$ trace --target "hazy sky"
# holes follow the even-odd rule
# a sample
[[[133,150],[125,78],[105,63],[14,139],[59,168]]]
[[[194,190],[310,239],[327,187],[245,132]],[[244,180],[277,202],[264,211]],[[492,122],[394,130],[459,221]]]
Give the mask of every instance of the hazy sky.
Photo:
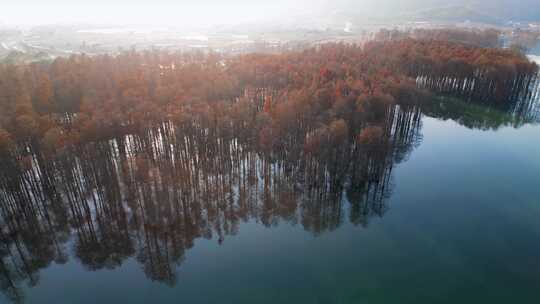
[[[321,3],[328,0],[273,0],[269,1],[255,0],[136,0],[90,0],[86,1],[72,0],[0,0],[0,21],[10,24],[63,23],[116,23],[123,24],[127,23],[138,24],[214,24],[219,23],[234,24],[250,22],[265,21],[301,13],[321,7]]]
[[[540,12],[540,0],[175,0],[34,0],[0,0],[0,21],[9,24],[79,23],[136,24],[167,25],[181,25],[192,24],[201,25],[224,24],[234,24],[271,21],[278,22],[283,19],[298,16],[313,15],[329,13],[335,10],[343,10],[366,15],[393,15],[409,11],[440,6],[461,5],[471,6],[489,14],[506,14],[508,18],[529,15],[533,12]]]

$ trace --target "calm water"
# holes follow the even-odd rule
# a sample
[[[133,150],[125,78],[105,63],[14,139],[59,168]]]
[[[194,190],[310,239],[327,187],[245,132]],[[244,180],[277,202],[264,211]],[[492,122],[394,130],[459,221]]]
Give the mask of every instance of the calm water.
[[[33,278],[16,282],[17,290],[28,303],[333,303],[537,303],[540,296],[540,125],[524,124],[518,127],[500,126],[486,130],[470,129],[454,121],[425,116],[422,120],[421,141],[407,160],[394,167],[391,181],[393,192],[387,200],[382,216],[370,216],[364,225],[354,225],[348,220],[351,206],[344,195],[334,228],[318,232],[306,228],[302,221],[277,219],[265,224],[251,218],[235,227],[233,234],[219,238],[216,234],[212,239],[196,238],[194,244],[174,266],[174,282],[165,283],[150,279],[145,265],[138,262],[140,252],[123,260],[120,266],[113,262],[101,269],[93,271],[75,256],[74,234],[63,246],[67,255],[67,262],[46,264]],[[5,295],[11,283],[4,275],[1,284],[5,291],[0,302],[7,302]]]

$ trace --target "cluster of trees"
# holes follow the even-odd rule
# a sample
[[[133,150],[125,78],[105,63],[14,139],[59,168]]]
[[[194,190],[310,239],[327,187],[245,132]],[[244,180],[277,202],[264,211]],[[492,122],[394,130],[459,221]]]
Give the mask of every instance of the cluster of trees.
[[[361,47],[350,45],[332,44],[313,49],[276,55],[247,55],[228,58],[213,54],[174,54],[157,51],[128,52],[116,57],[104,56],[89,57],[83,55],[57,59],[52,63],[24,65],[0,65],[0,131],[1,147],[11,147],[19,151],[41,152],[43,148],[85,143],[112,138],[140,131],[148,126],[171,122],[199,115],[225,117],[216,111],[246,112],[244,104],[257,103],[255,114],[248,118],[236,114],[233,133],[240,134],[245,124],[250,124],[263,137],[277,137],[260,142],[285,142],[292,137],[303,143],[309,134],[322,124],[326,126],[343,119],[352,137],[364,126],[378,123],[390,104],[415,102],[422,93],[416,86],[427,88],[432,91],[479,101],[503,104],[509,104],[530,94],[531,84],[536,81],[537,66],[521,55],[507,50],[473,47],[442,41],[404,39],[384,42],[370,42]]]
[[[487,29],[483,30],[479,29],[432,29],[434,30],[426,29],[415,29],[412,33],[411,38],[422,40],[432,40],[452,42],[472,46],[487,48],[496,48],[502,46],[501,36],[501,32],[495,29]]]
[[[381,64],[388,63],[392,66],[398,66],[402,68],[401,72],[411,77],[416,77],[418,86],[427,88],[433,92],[458,97],[471,101],[481,102],[503,106],[508,110],[517,103],[531,98],[533,91],[537,86],[538,65],[529,61],[522,51],[522,47],[512,47],[508,49],[497,48],[502,44],[500,31],[490,29],[484,30],[442,29],[416,29],[411,31],[382,30],[375,35],[374,41],[367,43],[366,52],[377,54],[382,51],[384,55]],[[520,32],[514,35],[516,40],[519,40]]]
[[[420,28],[407,31],[395,30],[386,30],[384,29],[376,33],[374,37],[376,41],[382,41],[401,40],[410,38],[418,40],[429,40],[444,41],[477,47],[490,48],[496,48],[501,46],[501,32],[495,29],[487,29],[483,30],[479,29],[447,29],[426,29]]]
[[[387,208],[385,200],[391,192],[391,173],[394,164],[405,159],[418,142],[422,111],[418,105],[429,100],[430,95],[422,86],[437,92],[499,99],[503,95],[519,95],[524,88],[517,83],[536,72],[536,67],[518,54],[499,50],[475,48],[443,42],[405,39],[400,41],[372,42],[363,46],[332,44],[302,51],[271,55],[254,54],[230,57],[213,54],[181,54],[158,51],[127,52],[115,57],[105,55],[93,57],[81,55],[28,65],[0,65],[0,234],[0,286],[11,299],[19,300],[18,281],[38,282],[38,271],[53,262],[62,263],[68,259],[64,245],[73,231],[76,257],[91,270],[119,266],[127,257],[136,255],[149,278],[175,284],[175,269],[196,238],[216,236],[221,243],[225,235],[234,234],[240,222],[253,218],[266,225],[275,225],[281,220],[296,223],[317,234],[338,227],[343,220],[343,201],[349,202],[349,221],[366,226],[369,216],[382,216]]]
[[[540,33],[538,32],[522,30],[516,30],[510,34],[509,40],[510,44],[510,48],[515,49],[524,53],[529,51],[540,45]]]
[[[365,50],[368,57],[377,58],[377,54],[382,52],[385,54],[379,63],[398,70],[402,73],[416,79],[417,85],[428,89],[432,92],[461,98],[465,100],[500,106],[507,109],[524,100],[530,100],[538,81],[538,66],[521,53],[508,49],[480,48],[442,41],[418,41],[409,39],[381,42],[366,43]]]

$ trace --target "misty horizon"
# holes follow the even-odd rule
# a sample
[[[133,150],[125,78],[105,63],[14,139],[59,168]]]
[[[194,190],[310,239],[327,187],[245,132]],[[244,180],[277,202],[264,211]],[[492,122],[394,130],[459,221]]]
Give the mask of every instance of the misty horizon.
[[[506,21],[515,20],[532,21],[539,17],[529,8],[535,1],[529,0],[514,3],[510,0],[484,1],[456,0],[452,1],[432,0],[401,1],[395,0],[362,0],[358,1],[346,0],[311,0],[289,1],[285,0],[263,1],[232,0],[226,2],[213,0],[189,1],[170,1],[166,0],[146,1],[130,1],[124,0],[110,1],[98,0],[90,2],[80,1],[53,0],[45,2],[34,0],[22,0],[15,2],[4,4],[0,19],[0,24],[18,26],[30,26],[54,24],[63,25],[85,24],[90,25],[130,25],[153,26],[195,26],[199,27],[221,25],[262,24],[285,25],[324,22],[338,13],[338,19],[343,15],[355,20],[343,20],[347,21],[360,21],[370,19],[393,18],[425,10],[457,6],[473,10],[479,14],[490,16]]]

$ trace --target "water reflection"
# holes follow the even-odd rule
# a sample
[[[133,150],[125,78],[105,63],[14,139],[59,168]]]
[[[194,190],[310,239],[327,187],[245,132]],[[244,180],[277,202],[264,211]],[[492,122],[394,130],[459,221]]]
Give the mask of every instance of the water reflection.
[[[451,119],[470,129],[493,130],[508,126],[518,128],[526,124],[536,124],[540,123],[540,84],[540,76],[536,74],[525,81],[520,85],[521,89],[513,91],[510,101],[503,103],[496,103],[483,101],[480,99],[476,99],[469,97],[464,99],[460,98],[456,98],[456,94],[445,92],[445,97],[440,96],[435,98],[435,102],[432,100],[427,100],[422,105],[422,109],[423,113],[429,116],[445,120]],[[537,63],[540,63],[537,56],[530,56],[528,58]],[[417,81],[421,86],[424,79],[420,77]]]
[[[466,102],[457,99],[442,97],[437,98],[422,106],[422,110],[425,115],[443,120],[452,120],[470,129],[489,130],[497,130],[503,127],[508,127],[519,128],[528,124],[540,124],[540,103],[533,101],[538,100],[538,96],[533,100],[528,100],[527,102],[521,101],[506,109]]]
[[[298,223],[315,235],[337,228],[344,221],[343,204],[350,205],[349,220],[354,224],[367,226],[370,216],[383,216],[387,209],[386,200],[391,192],[392,165],[405,159],[420,139],[421,113],[418,107],[402,108],[395,106],[390,112],[381,137],[366,137],[361,145],[355,140],[347,140],[339,144],[328,142],[320,145],[277,152],[257,151],[250,143],[224,134],[213,142],[199,130],[180,130],[167,124],[139,135],[133,135],[106,142],[98,142],[50,158],[40,155],[31,155],[15,160],[3,158],[0,193],[1,202],[1,287],[7,297],[17,302],[23,298],[18,286],[25,281],[32,285],[39,284],[39,271],[53,263],[64,264],[69,258],[69,248],[73,247],[74,257],[89,270],[112,269],[121,265],[128,257],[136,257],[149,279],[172,285],[176,283],[176,270],[197,238],[215,239],[221,243],[227,235],[235,235],[241,222],[255,220],[266,226],[274,226],[281,222]]]
[[[299,147],[292,146],[279,152],[257,150],[251,142],[225,134],[215,137],[204,136],[204,131],[193,129],[180,130],[167,123],[152,130],[106,142],[97,142],[51,158],[41,155],[30,155],[16,160],[2,159],[0,178],[0,222],[0,287],[7,298],[15,302],[23,302],[22,284],[39,285],[39,272],[53,263],[60,264],[76,258],[87,270],[115,269],[133,256],[142,267],[148,279],[174,286],[177,282],[176,272],[184,260],[186,253],[198,238],[213,239],[221,244],[226,238],[238,232],[240,222],[254,221],[269,227],[285,222],[300,225],[315,235],[336,229],[345,221],[366,227],[371,217],[382,217],[388,209],[387,200],[392,192],[392,172],[395,165],[405,160],[421,141],[422,109],[416,106],[406,107],[394,106],[389,111],[382,138],[365,136],[361,144],[356,140],[347,140],[339,144],[329,141],[317,146]],[[452,107],[435,104],[422,110],[429,115],[457,120],[472,128],[496,128],[505,124],[492,115],[478,117],[459,114]]]

